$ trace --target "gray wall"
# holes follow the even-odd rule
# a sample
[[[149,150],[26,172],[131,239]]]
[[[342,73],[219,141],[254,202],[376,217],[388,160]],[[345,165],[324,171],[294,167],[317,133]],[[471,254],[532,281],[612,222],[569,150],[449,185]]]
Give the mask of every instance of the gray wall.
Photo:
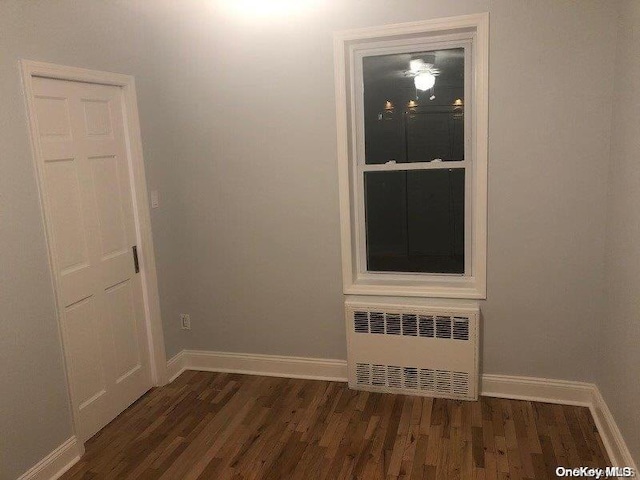
[[[488,299],[482,307],[484,321],[484,372],[591,381],[595,379],[595,332],[603,310],[603,266],[607,163],[609,154],[612,85],[610,75],[594,75],[594,61],[604,73],[613,69],[616,9],[612,2],[520,1],[492,1],[491,8],[488,253]]]
[[[615,80],[610,179],[610,188],[607,229],[607,253],[606,257],[608,297],[607,310],[602,322],[599,343],[601,360],[598,381],[600,389],[619,426],[636,463],[640,465],[640,381],[638,370],[640,363],[640,223],[639,209],[640,203],[640,58],[637,54],[640,50],[640,1],[625,0],[620,11],[620,26],[615,69],[612,76]]]
[[[485,11],[491,11],[489,255],[489,298],[482,306],[485,316],[483,361],[485,372],[594,381],[597,324],[604,310],[604,231],[612,88],[610,75],[593,75],[594,63],[603,73],[613,70],[616,18],[615,6],[604,0],[575,2],[508,0],[468,0],[455,2],[412,0],[368,0],[332,1],[308,17],[263,22],[224,15],[208,1],[0,1],[0,82],[3,103],[0,112],[0,383],[0,478],[15,478],[67,438],[71,429],[42,223],[17,64],[20,57],[136,75],[149,188],[160,190],[162,208],[151,211],[168,357],[185,348],[339,358],[346,357],[342,307],[331,31],[340,29]],[[178,329],[178,312],[191,313],[193,331]]]
[[[193,79],[181,108],[178,139],[182,164],[181,181],[190,199],[183,204],[185,257],[191,285],[183,301],[192,318],[192,332],[180,332],[189,348],[339,358],[346,356],[342,308],[331,30],[484,11],[491,12],[488,300],[484,305],[484,372],[592,381],[595,377],[594,334],[603,309],[603,271],[606,181],[611,111],[611,77],[593,74],[594,60],[602,72],[613,69],[616,12],[612,3],[600,1],[565,2],[512,0],[451,2],[399,1],[390,9],[388,1],[376,0],[364,3],[353,1],[319,10],[301,20],[261,22],[214,13],[215,32],[208,21],[194,22],[188,42],[199,45],[195,59],[190,59],[188,76]]]

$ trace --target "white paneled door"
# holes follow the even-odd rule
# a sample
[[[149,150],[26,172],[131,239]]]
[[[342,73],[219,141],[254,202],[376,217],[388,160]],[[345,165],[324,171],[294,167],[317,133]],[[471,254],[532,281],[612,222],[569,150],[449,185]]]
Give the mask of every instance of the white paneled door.
[[[61,325],[71,391],[76,407],[76,429],[82,440],[89,438],[152,387],[141,280],[134,257],[137,236],[133,204],[131,169],[126,141],[121,87],[34,77],[32,102],[42,193],[54,272],[56,279]]]

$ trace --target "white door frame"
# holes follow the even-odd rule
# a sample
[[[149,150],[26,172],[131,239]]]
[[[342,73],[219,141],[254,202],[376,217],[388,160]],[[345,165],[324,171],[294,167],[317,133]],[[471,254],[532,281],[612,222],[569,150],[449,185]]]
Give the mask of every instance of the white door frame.
[[[125,125],[125,139],[128,152],[132,179],[132,196],[139,250],[139,257],[146,325],[149,345],[149,361],[152,383],[157,386],[167,384],[166,357],[161,319],[157,278],[146,183],[134,76],[112,73],[26,60],[20,61],[30,134],[33,161],[35,165],[42,216],[45,227],[45,232],[50,268],[55,296],[59,336],[63,347],[65,363],[65,371],[74,424],[74,433],[78,433],[76,413],[78,408],[75,402],[68,370],[69,361],[62,338],[60,321],[62,304],[53,264],[52,239],[52,227],[44,214],[45,199],[42,185],[44,185],[44,173],[38,161],[41,156],[40,146],[36,136],[37,128],[36,124],[32,81],[33,77],[41,77],[122,87],[123,96],[123,110]],[[82,443],[87,439],[77,438]]]

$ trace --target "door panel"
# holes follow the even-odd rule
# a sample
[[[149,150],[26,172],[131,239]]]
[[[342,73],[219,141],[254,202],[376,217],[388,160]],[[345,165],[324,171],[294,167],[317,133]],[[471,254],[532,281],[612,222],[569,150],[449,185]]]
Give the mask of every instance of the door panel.
[[[126,374],[140,365],[139,352],[137,345],[136,316],[134,306],[132,285],[129,279],[106,290],[106,296],[108,307],[108,315],[110,323],[113,327],[116,375],[119,380]]]
[[[84,99],[82,100],[84,108],[86,132],[88,136],[110,136],[113,134],[109,101],[98,99]]]
[[[87,245],[85,233],[76,163],[74,158],[49,159],[45,165],[45,175],[50,206],[51,216],[57,219],[53,224],[54,234],[57,239],[58,248],[57,250],[59,266],[64,272],[70,272],[83,266],[88,267],[89,263]]]
[[[76,394],[80,404],[80,409],[85,408],[100,395],[106,393],[106,386],[104,370],[99,356],[94,353],[100,351],[100,339],[98,333],[97,316],[95,310],[95,301],[93,297],[89,297],[67,308],[65,314],[65,322],[69,340],[69,352],[73,361],[72,367],[76,377]]]
[[[92,177],[95,190],[98,218],[100,225],[101,242],[103,259],[112,256],[117,253],[128,253],[129,246],[127,240],[118,177],[118,169],[117,156],[104,156],[102,157],[92,157],[90,161],[92,169]]]
[[[71,140],[71,127],[67,99],[63,96],[57,96],[35,95],[35,104],[37,111],[37,121],[39,133],[42,140]]]
[[[140,275],[135,272],[131,248],[137,244],[131,185],[129,159],[125,139],[121,89],[117,87],[41,78],[33,78],[34,104],[40,155],[38,161],[44,174],[43,194],[46,218],[51,237],[52,260],[62,311],[61,321],[74,405],[78,405],[79,433],[84,441],[110,421],[151,387],[148,347]]]

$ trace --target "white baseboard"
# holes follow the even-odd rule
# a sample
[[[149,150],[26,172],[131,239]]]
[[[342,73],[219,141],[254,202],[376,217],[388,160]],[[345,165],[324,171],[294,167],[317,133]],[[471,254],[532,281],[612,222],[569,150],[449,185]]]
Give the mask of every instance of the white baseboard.
[[[83,453],[83,448],[74,435],[59,446],[26,472],[20,476],[18,480],[53,480],[57,479],[73,466],[80,458]]]
[[[598,388],[596,387],[593,393],[593,399],[592,403],[589,407],[605,447],[614,466],[627,466],[633,468],[638,476],[640,473],[638,469],[614,418]]]
[[[184,356],[185,350],[183,350],[177,354],[169,360],[167,362],[167,372],[168,384],[175,380],[178,376],[186,370],[185,365],[185,354]]]
[[[486,374],[482,374],[480,394],[484,396],[551,403],[570,405],[591,406],[595,384],[588,383],[541,378]]]
[[[250,354],[223,352],[215,352],[191,350],[183,350],[181,359],[176,362],[182,362],[182,367],[187,370],[195,370],[238,373],[258,375],[336,381],[346,381],[347,375],[346,361],[342,360],[256,354]]]
[[[494,397],[581,406],[589,407],[613,466],[629,466],[637,470],[629,451],[611,413],[595,384],[589,383],[530,377],[484,374],[481,380],[480,395]],[[167,363],[168,377],[172,380],[186,370],[211,371],[336,381],[347,382],[347,365],[345,360],[331,360],[312,358],[188,350],[183,350]]]

